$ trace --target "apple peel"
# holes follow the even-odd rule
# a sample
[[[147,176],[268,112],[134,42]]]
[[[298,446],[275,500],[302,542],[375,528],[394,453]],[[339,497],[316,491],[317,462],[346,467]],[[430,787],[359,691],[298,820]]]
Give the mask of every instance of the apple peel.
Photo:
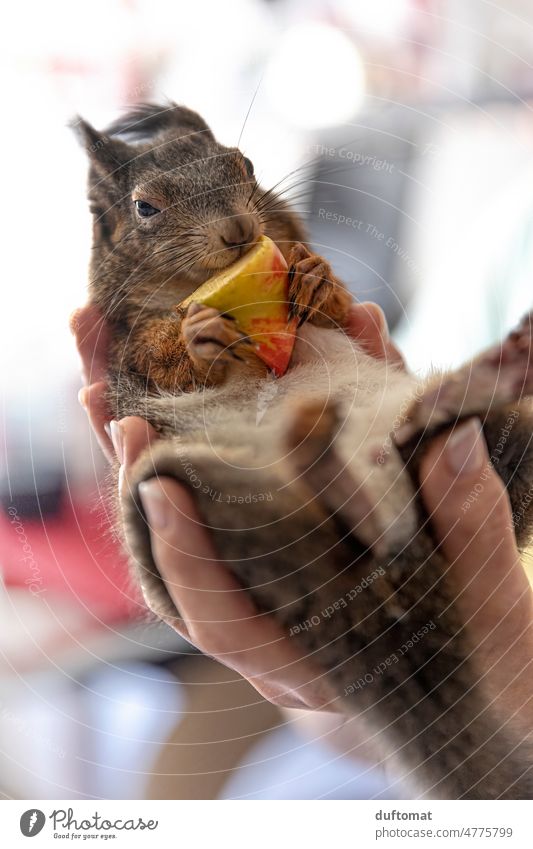
[[[269,237],[261,236],[255,246],[246,254],[219,274],[208,280],[180,304],[185,308],[194,302],[215,308],[236,320],[242,332],[248,336],[254,345],[257,356],[278,376],[283,375],[288,367],[294,345],[297,326],[297,318],[289,319],[288,288],[288,269],[284,258],[277,246]]]

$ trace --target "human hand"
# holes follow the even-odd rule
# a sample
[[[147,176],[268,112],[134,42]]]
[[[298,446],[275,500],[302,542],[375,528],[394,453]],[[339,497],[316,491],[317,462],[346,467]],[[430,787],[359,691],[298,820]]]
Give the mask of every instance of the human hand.
[[[70,328],[75,338],[81,362],[83,386],[78,395],[79,402],[87,413],[93,430],[106,457],[111,461],[113,454],[113,447],[110,436],[110,415],[105,402],[106,385],[105,378],[107,366],[109,339],[108,327],[97,307],[90,304],[76,310],[70,317]]]
[[[227,569],[218,562],[208,534],[199,522],[191,496],[185,488],[172,479],[160,477],[142,485],[141,498],[152,528],[152,546],[155,562],[182,617],[182,623],[169,623],[198,648],[239,672],[267,699],[282,706],[333,710],[335,698],[322,674],[297,652],[293,644],[270,617],[259,614]],[[114,423],[105,404],[105,370],[107,355],[108,336],[105,325],[95,307],[89,306],[76,311],[70,322],[82,361],[84,379],[89,383],[80,391],[80,402],[87,412],[92,426],[106,455],[116,454],[122,467],[122,485],[127,485],[128,472],[137,456],[158,436],[146,421],[132,416]],[[347,324],[347,332],[373,356],[395,365],[402,364],[401,356],[390,340],[384,314],[373,302],[353,305]]]
[[[448,579],[474,652],[472,662],[481,684],[506,717],[515,716],[529,733],[533,706],[530,665],[533,654],[533,592],[516,545],[510,504],[505,486],[491,464],[479,420],[473,419],[455,428],[451,435],[442,435],[432,442],[422,462],[420,475],[422,494],[429,517],[449,566]]]

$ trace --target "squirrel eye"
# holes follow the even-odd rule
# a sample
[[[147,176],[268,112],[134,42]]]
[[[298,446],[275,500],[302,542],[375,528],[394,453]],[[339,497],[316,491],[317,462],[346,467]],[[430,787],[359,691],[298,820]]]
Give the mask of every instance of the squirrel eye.
[[[147,202],[140,200],[135,200],[135,206],[137,211],[140,217],[144,218],[152,216],[159,213],[161,211]]]
[[[249,158],[248,157],[244,157],[244,161],[247,173],[247,174],[250,178],[254,176],[254,168],[253,164]]]

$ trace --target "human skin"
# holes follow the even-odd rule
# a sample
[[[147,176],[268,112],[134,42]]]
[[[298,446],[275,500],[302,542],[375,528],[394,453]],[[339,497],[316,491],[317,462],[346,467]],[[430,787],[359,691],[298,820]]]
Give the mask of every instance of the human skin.
[[[533,655],[533,594],[515,542],[509,501],[502,481],[492,469],[479,421],[473,419],[434,440],[422,461],[420,476],[421,494],[448,565],[448,577],[474,648],[473,662],[488,695],[505,717],[513,716],[525,734],[530,728],[533,711],[533,687],[530,666]],[[151,528],[152,548],[155,562],[182,619],[168,621],[185,639],[245,677],[261,695],[280,706],[335,711],[337,703],[322,673],[300,655],[269,615],[259,614],[229,572],[218,561],[208,534],[201,524],[188,490],[170,478],[155,478],[142,484],[141,497]],[[158,435],[143,419],[131,417],[111,423],[104,401],[107,335],[105,324],[92,306],[78,310],[70,320],[82,361],[85,386],[80,392],[80,402],[87,411],[92,426],[106,456],[117,455],[122,467],[121,486],[127,486],[128,472],[137,455]],[[366,303],[354,305],[346,330],[372,355],[398,365],[402,357],[390,341],[383,313],[375,304]],[[483,488],[467,511],[463,506],[477,484]]]

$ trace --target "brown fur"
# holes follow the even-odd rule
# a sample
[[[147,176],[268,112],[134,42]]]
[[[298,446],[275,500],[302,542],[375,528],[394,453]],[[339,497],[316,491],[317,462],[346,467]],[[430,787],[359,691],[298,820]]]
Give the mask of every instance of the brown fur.
[[[369,357],[340,331],[350,298],[325,261],[305,248],[301,225],[282,200],[259,189],[239,151],[219,145],[200,116],[180,107],[144,107],[100,135],[82,121],[78,126],[91,158],[90,197],[96,219],[90,291],[111,324],[114,340],[111,399],[117,416],[143,414],[164,437],[137,461],[122,508],[132,565],[153,610],[168,617],[177,615],[152,558],[149,534],[137,489],[139,482],[155,475],[171,475],[189,486],[223,560],[250,593],[259,609],[273,614],[284,629],[325,672],[350,711],[357,711],[396,761],[398,770],[420,796],[459,798],[531,798],[533,757],[516,730],[494,713],[469,657],[471,651],[446,574],[446,564],[434,541],[417,492],[417,468],[427,439],[466,415],[481,415],[491,457],[508,490],[521,546],[530,539],[532,527],[533,415],[523,396],[533,395],[531,316],[506,341],[457,372],[421,381]],[[270,381],[237,327],[226,317],[195,304],[184,317],[178,303],[218,269],[234,260],[261,231],[275,239],[291,264],[291,307],[301,324],[289,372],[277,381]],[[149,223],[137,220],[132,202],[140,192],[166,210]],[[225,242],[250,237],[236,249]]]

